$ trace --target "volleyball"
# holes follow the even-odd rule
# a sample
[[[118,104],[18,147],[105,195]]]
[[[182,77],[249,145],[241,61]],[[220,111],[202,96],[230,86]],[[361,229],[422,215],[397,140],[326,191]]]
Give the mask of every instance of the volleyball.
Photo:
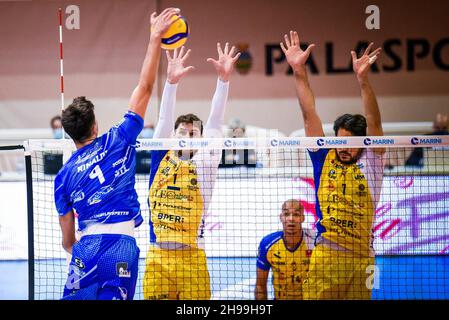
[[[172,21],[179,19],[172,23],[169,28],[166,32],[162,37],[161,43],[161,47],[168,50],[172,50],[181,46],[186,42],[189,34],[189,28],[187,22],[184,17],[176,15],[172,17]]]

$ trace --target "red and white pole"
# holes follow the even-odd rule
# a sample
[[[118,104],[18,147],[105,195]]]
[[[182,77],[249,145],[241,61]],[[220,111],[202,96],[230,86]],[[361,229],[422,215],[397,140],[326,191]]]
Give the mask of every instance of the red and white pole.
[[[61,113],[64,109],[64,88],[63,67],[63,50],[62,23],[62,10],[60,7],[58,11],[59,15],[59,36],[60,56],[60,83],[61,103]],[[63,140],[65,137],[65,133],[63,129]]]

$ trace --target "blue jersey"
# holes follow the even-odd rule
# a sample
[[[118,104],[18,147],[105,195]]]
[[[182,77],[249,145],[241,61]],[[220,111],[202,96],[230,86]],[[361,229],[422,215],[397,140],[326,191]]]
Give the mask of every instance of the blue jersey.
[[[136,140],[143,127],[143,119],[135,113],[128,111],[120,123],[112,128],[105,134],[97,138],[91,143],[77,150],[61,169],[55,179],[55,203],[59,215],[64,215],[73,209],[77,212],[79,229],[82,230],[92,223],[115,223],[134,220],[136,227],[142,223],[143,219],[140,212],[140,206],[135,188],[135,176]]]

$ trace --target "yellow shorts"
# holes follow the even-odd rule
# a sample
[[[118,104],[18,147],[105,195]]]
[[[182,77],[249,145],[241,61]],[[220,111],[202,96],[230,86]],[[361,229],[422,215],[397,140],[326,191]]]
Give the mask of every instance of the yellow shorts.
[[[146,260],[146,267],[143,284],[144,299],[157,300],[169,299],[170,300],[209,300],[211,296],[210,281],[205,252],[201,249],[197,249],[167,250],[152,246],[148,252]]]
[[[362,257],[346,252],[334,250],[322,245],[317,245],[313,251],[310,262],[308,274],[303,284],[303,296],[305,300],[322,300],[337,299],[360,300],[370,300],[372,291],[371,279],[373,267],[375,262],[373,257]]]

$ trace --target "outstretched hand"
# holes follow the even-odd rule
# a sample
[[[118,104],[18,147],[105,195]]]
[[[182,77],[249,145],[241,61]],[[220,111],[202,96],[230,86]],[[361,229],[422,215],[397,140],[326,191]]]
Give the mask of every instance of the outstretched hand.
[[[359,59],[355,52],[351,50],[353,69],[357,76],[358,80],[366,79],[369,70],[371,65],[376,61],[380,54],[382,50],[381,48],[377,48],[377,49],[370,53],[374,43],[370,43],[363,54]]]
[[[180,79],[190,71],[194,70],[194,67],[192,66],[185,67],[186,61],[190,54],[191,50],[189,49],[185,52],[184,46],[182,46],[178,55],[178,49],[174,49],[173,56],[170,55],[169,51],[166,51],[167,61],[168,59],[167,76],[167,81],[172,84],[178,83]]]
[[[310,44],[304,52],[300,47],[300,42],[298,34],[296,31],[290,31],[290,38],[286,35],[284,35],[285,46],[283,42],[280,43],[281,48],[285,55],[289,64],[292,68],[294,72],[299,71],[305,64],[312,51],[316,44]]]
[[[229,45],[227,42],[223,51],[220,43],[217,43],[218,61],[212,58],[208,58],[207,61],[213,64],[217,72],[220,79],[225,82],[229,81],[231,75],[235,64],[239,57],[240,57],[240,53],[236,53],[236,49],[234,45],[229,52]]]
[[[171,20],[174,15],[179,15],[181,9],[175,8],[168,8],[164,10],[163,10],[161,14],[157,15],[155,11],[151,15],[151,35],[158,38],[162,37],[162,36],[168,29],[171,24],[176,21],[180,19],[180,15],[178,18],[173,21]]]

